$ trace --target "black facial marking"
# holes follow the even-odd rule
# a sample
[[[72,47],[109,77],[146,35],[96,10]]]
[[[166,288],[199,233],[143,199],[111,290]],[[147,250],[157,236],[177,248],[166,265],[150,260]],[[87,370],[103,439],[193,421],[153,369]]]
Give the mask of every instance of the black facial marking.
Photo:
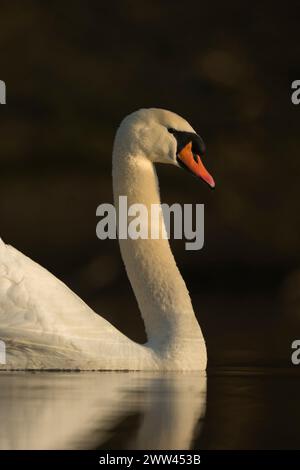
[[[177,143],[177,154],[190,142],[192,142],[192,150],[194,157],[195,161],[198,162],[197,154],[198,155],[202,156],[204,155],[206,150],[205,145],[201,137],[197,134],[192,132],[178,131],[172,128],[168,128],[168,131],[172,134],[173,134],[176,139]]]
[[[178,163],[180,167],[187,171],[189,171],[187,172],[193,175],[191,176],[197,176],[193,174],[190,169],[186,166],[184,162],[177,157],[176,158]]]

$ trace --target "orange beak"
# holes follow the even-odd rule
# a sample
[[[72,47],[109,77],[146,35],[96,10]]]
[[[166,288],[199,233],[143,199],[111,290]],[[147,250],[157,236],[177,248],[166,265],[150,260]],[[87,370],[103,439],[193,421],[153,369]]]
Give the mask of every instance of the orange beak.
[[[177,157],[181,165],[191,171],[195,176],[199,177],[205,181],[211,188],[215,188],[215,183],[213,178],[206,169],[203,164],[199,155],[194,154],[192,150],[192,142],[189,142],[179,153]]]

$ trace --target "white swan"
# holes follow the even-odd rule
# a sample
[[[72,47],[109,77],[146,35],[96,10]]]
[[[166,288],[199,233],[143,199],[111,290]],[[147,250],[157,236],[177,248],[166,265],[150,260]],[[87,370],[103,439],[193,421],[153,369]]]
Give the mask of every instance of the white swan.
[[[120,240],[121,253],[144,320],[148,340],[145,346],[135,343],[94,312],[64,284],[42,267],[12,247],[0,241],[0,339],[6,343],[6,364],[0,365],[0,369],[143,370],[205,370],[207,359],[205,343],[193,310],[188,291],[174,260],[168,241],[164,239],[133,239]],[[204,151],[204,143],[187,122],[176,114],[160,109],[142,109],[124,118],[117,132],[113,152],[113,186],[116,208],[118,209],[118,196],[127,194],[128,204],[143,203],[149,208],[152,203],[160,203],[158,183],[154,163],[161,162],[185,167],[214,187],[213,179],[205,169],[199,157]]]

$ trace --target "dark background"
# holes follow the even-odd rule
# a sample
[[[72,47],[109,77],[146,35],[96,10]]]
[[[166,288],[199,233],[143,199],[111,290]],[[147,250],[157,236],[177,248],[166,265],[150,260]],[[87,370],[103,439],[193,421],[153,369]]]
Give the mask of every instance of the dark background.
[[[184,241],[172,242],[176,259],[190,290],[195,309],[207,340],[210,368],[221,366],[291,366],[291,342],[300,337],[299,160],[300,139],[299,124],[300,108],[291,103],[291,82],[300,78],[299,8],[296,3],[217,1],[122,1],[118,2],[84,1],[23,2],[2,0],[0,6],[0,78],[7,84],[7,105],[1,107],[0,136],[0,236],[59,276],[96,310],[134,339],[145,340],[143,325],[115,241],[99,241],[96,237],[96,208],[101,202],[112,202],[111,173],[111,151],[115,130],[125,115],[141,107],[160,107],[172,110],[186,118],[203,137],[208,150],[206,163],[218,186],[214,192],[176,168],[158,167],[163,202],[205,203],[205,248],[198,252],[184,251]]]

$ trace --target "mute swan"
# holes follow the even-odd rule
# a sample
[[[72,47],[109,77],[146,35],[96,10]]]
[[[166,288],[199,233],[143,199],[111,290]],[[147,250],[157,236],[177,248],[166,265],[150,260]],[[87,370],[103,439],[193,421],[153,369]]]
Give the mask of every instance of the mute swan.
[[[94,312],[64,284],[45,269],[12,247],[0,240],[0,339],[6,343],[6,364],[0,365],[0,369],[113,370],[205,370],[207,361],[206,347],[199,324],[196,319],[188,292],[174,259],[167,239],[128,239],[119,239],[122,257],[144,321],[148,342],[143,345],[135,343]],[[205,151],[203,142],[186,120],[171,112],[160,109],[142,109],[128,116],[122,121],[115,138],[113,152],[113,189],[117,212],[119,195],[128,195],[128,204],[143,203],[149,210],[152,203],[160,203],[158,183],[154,163],[159,162],[182,166],[214,187],[214,180],[203,166],[200,157]]]

